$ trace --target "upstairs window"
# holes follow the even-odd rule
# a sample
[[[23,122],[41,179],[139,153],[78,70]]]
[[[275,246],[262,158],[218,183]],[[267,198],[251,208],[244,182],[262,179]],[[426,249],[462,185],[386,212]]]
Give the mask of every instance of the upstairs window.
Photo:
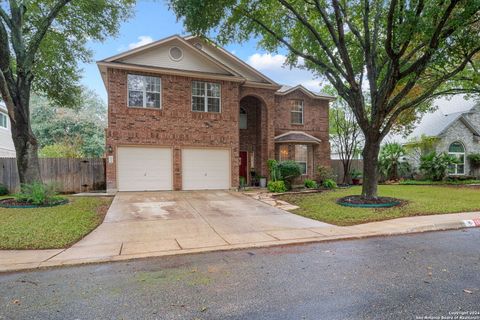
[[[292,100],[291,119],[291,123],[294,124],[303,124],[304,122],[304,105],[303,100]]]
[[[192,81],[192,111],[201,112],[220,112],[221,108],[221,86],[219,83],[215,83],[199,81]]]
[[[140,75],[128,74],[128,107],[149,108],[161,108],[161,77],[144,76]]]
[[[450,155],[456,158],[458,162],[457,164],[453,164],[449,166],[449,174],[454,175],[461,175],[465,174],[465,149],[462,143],[458,142],[453,142],[449,147],[449,155]]]
[[[295,145],[295,160],[299,165],[301,169],[301,174],[306,176],[307,172],[307,165],[308,149],[307,145]]]
[[[239,124],[239,128],[242,129],[247,129],[247,114],[246,110],[242,107],[240,107]]]
[[[0,128],[4,128],[6,129],[8,128],[7,119],[7,115],[5,113],[1,112],[0,113]]]

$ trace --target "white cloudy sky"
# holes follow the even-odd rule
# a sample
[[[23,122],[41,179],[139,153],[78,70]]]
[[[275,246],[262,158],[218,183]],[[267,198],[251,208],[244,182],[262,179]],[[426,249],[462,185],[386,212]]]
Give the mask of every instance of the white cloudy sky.
[[[279,83],[294,86],[300,84],[313,91],[320,91],[322,83],[320,79],[318,79],[309,71],[301,69],[292,69],[285,65],[286,56],[279,54],[273,55],[269,53],[256,53],[249,56],[247,62],[253,67]]]

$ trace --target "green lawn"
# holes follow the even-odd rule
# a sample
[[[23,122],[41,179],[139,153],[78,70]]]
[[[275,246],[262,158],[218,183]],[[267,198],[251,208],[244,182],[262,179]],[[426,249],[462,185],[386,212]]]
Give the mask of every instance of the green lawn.
[[[82,238],[98,226],[103,220],[105,214],[113,198],[105,198],[87,197],[83,198],[69,197],[70,202],[69,204],[46,208],[24,209],[14,209],[0,208],[0,249],[40,249],[63,248],[68,247]]]
[[[425,186],[381,185],[379,189],[379,195],[398,198],[409,201],[401,207],[382,209],[356,208],[344,207],[337,204],[336,200],[347,195],[360,194],[362,188],[356,187],[312,194],[284,195],[277,197],[301,208],[291,212],[310,218],[337,225],[345,226],[409,216],[440,214],[474,211],[480,211],[480,190],[475,188],[455,187]]]

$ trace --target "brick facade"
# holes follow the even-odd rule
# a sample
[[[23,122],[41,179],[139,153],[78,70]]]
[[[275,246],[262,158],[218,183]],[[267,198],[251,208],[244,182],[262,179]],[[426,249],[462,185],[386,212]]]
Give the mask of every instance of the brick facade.
[[[296,91],[284,96],[275,95],[275,89],[266,89],[243,86],[238,82],[214,80],[156,73],[130,72],[161,77],[161,93],[162,109],[127,108],[127,71],[109,68],[107,73],[108,103],[108,128],[106,132],[106,145],[113,150],[106,155],[113,157],[113,163],[107,162],[107,190],[117,190],[116,171],[116,151],[119,146],[139,145],[144,146],[165,146],[173,148],[173,190],[182,190],[181,148],[189,147],[227,148],[231,153],[231,187],[236,188],[239,183],[239,151],[250,151],[249,155],[255,155],[253,162],[258,175],[268,176],[267,160],[276,157],[276,148],[274,137],[288,131],[304,131],[322,140],[320,144],[308,145],[308,177],[314,178],[316,165],[330,165],[330,150],[328,135],[328,101],[310,98],[302,92]],[[191,112],[191,80],[201,80],[221,83],[221,113]],[[290,105],[291,99],[304,99],[304,125],[291,125]],[[239,130],[239,105],[246,107],[248,118],[248,130]]]
[[[162,109],[127,108],[127,71],[122,70],[108,69],[108,76],[108,126],[106,138],[107,150],[110,145],[113,152],[106,155],[115,157],[113,163],[107,163],[107,189],[116,191],[116,147],[124,145],[164,146],[173,147],[173,190],[182,190],[181,167],[181,147],[203,147],[226,148],[230,150],[232,155],[231,174],[232,187],[238,186],[238,164],[239,142],[238,128],[239,84],[234,82],[220,81],[213,81],[221,84],[221,113],[191,112],[191,86],[192,80],[205,80],[195,78],[158,74],[137,73],[147,75],[160,76],[162,80]]]
[[[330,156],[329,129],[329,104],[327,100],[313,99],[301,91],[297,90],[286,95],[280,96],[276,96],[275,102],[276,106],[275,111],[275,136],[291,131],[301,131],[309,134],[321,140],[320,144],[308,144],[307,170],[307,175],[302,177],[299,181],[307,178],[316,179],[316,171],[318,166],[330,166]],[[291,118],[292,100],[302,100],[304,105],[304,124],[291,124]],[[295,160],[294,144],[290,144],[288,150],[288,160]],[[279,144],[277,144],[275,150],[276,159],[279,159]]]

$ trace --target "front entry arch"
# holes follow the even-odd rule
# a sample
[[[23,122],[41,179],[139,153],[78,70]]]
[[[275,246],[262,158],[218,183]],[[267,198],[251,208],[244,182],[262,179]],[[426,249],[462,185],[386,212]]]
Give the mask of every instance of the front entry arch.
[[[261,176],[267,176],[267,162],[268,156],[267,129],[268,125],[267,120],[267,110],[265,104],[258,98],[250,95],[240,99],[239,117],[240,121],[239,130],[239,156],[240,160],[239,167],[239,171],[240,177],[245,175],[246,182],[250,185],[257,185]]]

